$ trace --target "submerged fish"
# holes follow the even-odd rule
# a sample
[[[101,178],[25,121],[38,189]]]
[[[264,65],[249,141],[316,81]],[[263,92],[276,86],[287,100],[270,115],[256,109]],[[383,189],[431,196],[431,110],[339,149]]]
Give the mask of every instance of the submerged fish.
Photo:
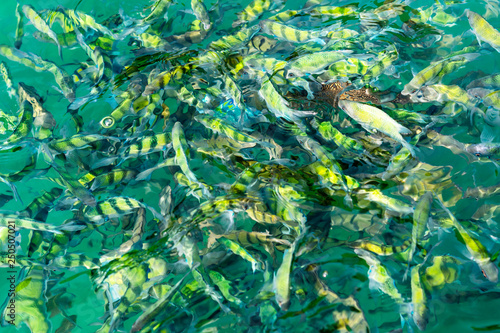
[[[412,155],[415,155],[415,151],[411,145],[403,139],[402,134],[407,135],[413,133],[408,129],[395,121],[383,111],[375,107],[360,103],[343,100],[339,101],[340,108],[367,130],[375,132],[379,131],[400,143],[409,150]]]
[[[483,41],[487,43],[491,46],[497,51],[500,52],[500,32],[494,28],[482,17],[478,14],[466,8],[465,13],[469,21],[471,27],[478,40],[479,41]]]

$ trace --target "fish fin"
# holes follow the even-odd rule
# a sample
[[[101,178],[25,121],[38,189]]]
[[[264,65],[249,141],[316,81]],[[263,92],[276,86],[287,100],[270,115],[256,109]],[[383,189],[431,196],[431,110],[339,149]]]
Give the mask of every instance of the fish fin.
[[[353,204],[351,196],[350,196],[348,192],[344,198],[344,203],[347,207],[352,208],[353,208]]]
[[[58,49],[58,53],[61,59],[62,60],[63,60],[62,49],[62,48],[59,42],[57,43]]]
[[[153,167],[151,168],[146,170],[140,173],[136,176],[136,180],[143,180],[149,177],[154,171],[158,169],[157,167]]]
[[[109,165],[113,163],[114,161],[118,159],[118,157],[108,157],[110,158],[105,158],[98,161],[100,162],[95,163],[92,165],[92,169],[95,169],[100,167]]]
[[[399,133],[402,135],[411,135],[412,133],[412,131],[407,128],[403,126],[402,125],[399,129]]]
[[[326,43],[323,39],[319,38],[316,38],[311,40],[313,42],[315,42],[321,45],[322,46],[326,45]]]
[[[294,110],[293,112],[292,110],[292,115],[296,117],[307,117],[314,116],[318,113],[317,112],[311,111],[300,111]]]
[[[68,223],[60,226],[60,230],[72,232],[81,230],[87,227],[88,226],[80,224],[72,223]]]
[[[488,126],[490,125],[485,124],[483,128],[483,130],[480,137],[482,143],[486,143],[493,142],[495,138],[499,137],[498,136],[498,132],[496,127]]]
[[[413,146],[404,140],[401,143],[404,147],[408,149],[411,155],[414,157],[416,156],[416,147]]]

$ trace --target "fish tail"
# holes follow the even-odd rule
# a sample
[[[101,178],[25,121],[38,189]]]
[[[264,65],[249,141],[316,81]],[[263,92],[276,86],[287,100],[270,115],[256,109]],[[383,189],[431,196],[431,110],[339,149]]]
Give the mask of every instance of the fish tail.
[[[472,127],[475,127],[475,123],[474,119],[476,114],[478,114],[484,118],[484,112],[480,109],[476,107],[474,107],[470,109],[470,122]]]
[[[62,60],[63,60],[62,49],[62,48],[59,42],[57,43],[58,49],[58,53],[61,59]]]
[[[150,176],[154,171],[158,169],[158,167],[153,167],[151,168],[146,170],[140,173],[136,176],[136,180],[143,180]]]
[[[416,155],[415,147],[411,145],[411,144],[404,140],[402,140],[401,143],[405,148],[409,150],[410,153],[414,158]]]

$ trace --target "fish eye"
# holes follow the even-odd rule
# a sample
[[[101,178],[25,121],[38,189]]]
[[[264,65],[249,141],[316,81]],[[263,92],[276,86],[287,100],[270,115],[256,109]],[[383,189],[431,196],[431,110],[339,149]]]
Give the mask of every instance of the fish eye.
[[[115,122],[115,120],[111,117],[108,116],[103,118],[100,123],[102,127],[107,128],[109,128],[113,126]]]

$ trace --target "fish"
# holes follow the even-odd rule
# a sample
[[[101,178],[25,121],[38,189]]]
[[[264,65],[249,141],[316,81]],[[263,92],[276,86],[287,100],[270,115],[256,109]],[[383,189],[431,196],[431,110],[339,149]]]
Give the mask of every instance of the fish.
[[[238,26],[244,23],[250,23],[254,21],[260,17],[264,13],[270,9],[274,4],[278,4],[278,5],[282,3],[282,1],[276,1],[276,2],[268,0],[254,0],[248,4],[244,9],[236,14],[239,19],[232,23],[233,28]]]
[[[21,323],[25,324],[31,332],[50,332],[52,327],[45,302],[46,297],[48,290],[47,282],[49,278],[48,270],[44,269],[40,265],[28,268],[26,273],[20,276],[21,281],[17,285],[12,293],[12,297],[8,297],[2,315],[2,322],[6,321],[10,319],[9,323],[19,327]],[[9,310],[6,304],[15,304],[17,312],[20,313],[13,318],[9,316]],[[15,302],[10,301],[15,298]]]
[[[159,314],[170,301],[183,284],[185,279],[190,272],[189,270],[185,275],[181,277],[177,283],[164,295],[153,304],[148,307],[135,321],[132,325],[130,333],[132,333],[141,331],[143,327]]]
[[[274,86],[270,79],[265,79],[262,83],[259,91],[259,95],[264,99],[268,108],[276,117],[283,118],[289,121],[294,122],[298,122],[300,118],[304,117],[308,117],[316,115],[317,113],[313,111],[300,111],[289,108],[289,102],[281,96]]]
[[[22,104],[26,99],[32,106],[33,110],[34,122],[32,123],[36,126],[41,126],[44,128],[50,129],[56,126],[56,122],[52,114],[46,110],[43,106],[42,99],[37,93],[34,87],[29,86],[21,82],[18,85],[18,92],[19,100]]]
[[[194,182],[190,180],[181,172],[178,172],[174,174],[174,178],[178,183],[180,185],[185,186],[190,188],[189,194],[193,195],[198,199],[206,198],[210,199],[213,197],[211,193],[212,187],[211,187],[200,181]]]
[[[14,225],[17,228],[27,229],[48,232],[56,234],[60,234],[64,231],[72,232],[80,230],[85,228],[79,225],[69,224],[56,226],[38,221],[30,218],[24,217],[18,215],[6,214],[0,214],[0,226],[7,227]]]
[[[55,257],[51,262],[50,266],[56,268],[65,268],[84,267],[90,270],[96,269],[100,269],[99,260],[90,258],[85,255],[81,254],[70,253],[63,256]]]
[[[478,57],[480,53],[472,53],[470,54],[458,55],[453,57],[444,59],[425,68],[415,75],[411,81],[405,85],[404,89],[401,93],[404,95],[413,94],[423,86],[433,84],[437,81],[441,80],[444,75],[451,73],[461,67],[465,64],[472,61]]]
[[[151,136],[145,136],[132,139],[128,142],[125,143],[123,147],[121,147],[118,153],[123,159],[135,158],[152,153],[162,151],[166,151],[171,145],[171,138],[170,134],[166,133],[161,133]]]
[[[346,6],[339,7],[335,6],[315,6],[309,10],[309,14],[312,16],[318,16],[323,17],[323,16],[336,18],[339,17],[352,15],[357,13],[354,7]]]
[[[65,168],[57,165],[54,157],[50,151],[49,147],[45,144],[43,144],[41,149],[51,167],[59,174],[60,178],[55,179],[49,178],[58,184],[66,186],[71,193],[85,204],[91,207],[96,207],[96,199],[89,190],[82,185],[79,181],[74,179],[68,172]]]
[[[4,62],[0,62],[0,73],[6,85],[7,91],[10,98],[16,97],[17,93],[13,86],[12,80],[8,68]]]
[[[71,102],[75,99],[73,82],[65,71],[52,62],[45,60],[34,54],[21,51],[5,45],[0,45],[0,54],[9,59],[10,60],[20,63],[39,72],[47,71],[53,74],[57,84],[58,84],[64,96]]]
[[[34,27],[41,32],[46,34],[52,38],[58,47],[59,56],[60,56],[62,60],[62,50],[61,46],[58,41],[56,33],[52,30],[31,5],[23,5],[22,10],[26,18],[30,20]]]
[[[169,84],[171,80],[179,79],[185,74],[189,72],[197,66],[193,64],[186,64],[188,65],[178,66],[173,69],[165,71],[156,76],[146,87],[143,93],[145,95],[150,95],[156,92],[161,89],[164,89]]]
[[[152,167],[141,172],[136,175],[135,178],[137,180],[144,180],[156,170],[163,168],[167,166],[173,166],[177,165],[175,159],[173,158],[167,158],[153,167]],[[135,175],[135,170],[134,173]]]
[[[268,20],[264,20],[259,23],[262,32],[269,35],[273,36],[280,40],[296,43],[301,43],[316,42],[322,45],[326,43],[320,38],[326,37],[329,32],[335,29],[333,26],[327,27],[321,30],[302,30],[291,26],[285,25],[275,21]]]
[[[173,4],[173,0],[157,0],[153,6],[152,5],[151,13],[143,19],[141,20],[145,24],[150,24],[155,21],[160,19],[163,18],[168,11],[169,7]]]
[[[333,311],[333,315],[337,323],[339,323],[336,329],[340,332],[347,332],[351,331],[362,332],[369,332],[369,326],[364,315],[362,310],[359,305],[358,301],[352,296],[348,296],[347,298],[342,298],[328,287],[328,286],[319,276],[319,266],[312,264],[307,266],[306,271],[312,276],[314,285],[314,290],[318,297],[323,298],[331,304],[341,304],[341,306],[350,309],[342,311],[337,310]]]
[[[230,74],[226,74],[225,76],[224,74],[224,81],[226,88],[228,91],[229,95],[233,101],[233,102],[240,110],[242,114],[241,118],[246,108],[244,102],[243,94],[240,88],[236,82],[233,79]]]
[[[477,79],[470,82],[467,86],[467,90],[469,90],[475,88],[500,88],[500,74],[491,74],[493,75],[488,75]]]
[[[212,28],[212,24],[208,11],[203,2],[204,1],[198,0],[191,0],[191,7],[194,14],[197,19],[198,20],[202,23],[203,27],[203,29],[208,31]]]
[[[53,139],[48,142],[47,145],[52,152],[57,153],[65,153],[76,149],[85,148],[91,146],[95,142],[103,140],[117,142],[120,140],[118,138],[112,137],[95,134],[77,134],[71,137],[62,139]]]
[[[217,40],[212,42],[208,46],[209,48],[219,52],[226,51],[239,46],[247,44],[255,35],[261,29],[258,25],[251,27],[247,28],[243,28],[231,35],[224,35]]]
[[[91,16],[83,12],[69,9],[63,9],[61,6],[58,10],[68,17],[71,22],[72,22],[74,27],[78,26],[87,31],[90,29],[97,31],[101,33],[105,36],[109,36],[114,39],[118,39],[118,36],[116,35],[104,25],[97,23],[95,19]]]
[[[428,221],[431,207],[433,199],[432,192],[429,191],[422,195],[416,205],[413,216],[413,226],[412,233],[411,246],[410,251],[408,257],[408,268],[413,260],[413,256],[417,245],[424,235]]]
[[[440,200],[436,200],[438,202],[445,212],[447,212],[453,223],[453,224],[459,233],[473,259],[478,265],[482,271],[483,275],[491,282],[496,283],[498,280],[498,267],[491,261],[491,257],[488,253],[487,249],[469,232],[468,232],[445,205]]]
[[[94,191],[99,188],[106,187],[122,183],[125,183],[135,178],[138,172],[134,170],[116,169],[107,173],[101,174],[93,178],[92,184],[89,191]]]
[[[239,256],[250,263],[252,267],[252,271],[255,272],[255,270],[261,270],[262,268],[262,263],[253,256],[239,244],[223,236],[223,237],[218,238],[217,241],[223,245],[229,250],[235,254]]]
[[[368,240],[359,240],[348,243],[349,247],[355,248],[356,249],[360,249],[372,252],[380,256],[387,256],[398,253],[404,252],[410,245],[410,241],[405,241],[402,245],[396,246],[380,244],[376,242]]]
[[[45,208],[50,205],[59,197],[60,197],[63,192],[60,188],[55,187],[48,191],[42,191],[41,195],[33,200],[26,208],[22,210],[19,214],[30,218],[34,218]]]
[[[432,259],[432,265],[427,267],[425,271],[424,277],[422,280],[427,290],[439,289],[443,288],[445,284],[453,283],[458,277],[458,267],[461,263],[460,261],[453,257],[445,255],[446,256],[434,256]]]
[[[388,136],[401,144],[410,151],[411,155],[415,157],[415,150],[410,144],[403,139],[402,135],[408,135],[413,133],[410,130],[398,123],[381,110],[373,106],[356,102],[344,100],[340,100],[338,104],[343,111],[353,119],[357,121],[362,127],[371,132],[376,132],[378,131]]]
[[[188,158],[190,154],[190,150],[185,138],[181,123],[176,121],[172,130],[172,145],[175,152],[175,160],[176,164],[180,167],[186,177],[192,182],[198,183],[196,175],[189,169]]]
[[[368,83],[375,78],[380,76],[394,61],[398,59],[399,55],[396,47],[392,44],[383,51],[378,55],[376,63],[370,66],[366,71],[363,76],[359,81],[354,84],[356,85],[364,85]]]
[[[470,153],[478,157],[484,157],[492,159],[500,159],[500,145],[499,143],[491,142],[484,142],[486,143],[469,144],[465,146],[465,150]]]
[[[307,54],[294,59],[286,64],[284,68],[284,72],[286,79],[290,79],[296,77],[301,77],[307,75],[320,74],[326,70],[326,68],[337,61],[345,59],[348,54],[353,51],[326,51],[324,52],[316,52],[311,54]]]
[[[114,259],[118,258],[131,251],[135,249],[139,249],[142,244],[142,238],[144,234],[147,222],[146,215],[146,211],[144,208],[140,208],[136,215],[131,237],[126,241],[121,244],[117,249],[109,252],[102,256],[99,260],[101,265],[102,265]]]
[[[267,145],[251,135],[246,134],[222,119],[212,117],[205,115],[197,115],[194,119],[206,127],[211,129],[216,132],[220,133],[230,138],[239,142],[252,143],[261,143]]]
[[[114,218],[133,213],[140,208],[144,208],[144,204],[135,199],[127,197],[110,197],[105,200],[97,202],[94,207],[90,206],[86,206],[83,211],[84,214],[90,221],[98,223],[105,222],[112,218]]]
[[[109,81],[112,77],[112,64],[110,59],[100,47],[96,46],[92,49],[85,41],[83,36],[77,29],[75,30],[78,42],[82,48],[92,60],[97,67],[98,70],[96,80],[93,86],[98,86],[100,82],[105,82]]]
[[[341,147],[347,151],[353,151],[359,153],[364,152],[364,147],[360,143],[353,139],[347,136],[342,133],[332,125],[332,122],[325,121],[318,124],[317,128],[319,133],[322,137],[324,139],[330,142],[334,142],[337,146]]]
[[[24,32],[23,11],[21,6],[19,2],[18,1],[16,8],[16,14],[17,22],[15,35],[15,39],[14,46],[16,49],[20,49],[22,44],[22,40],[24,33]]]
[[[279,306],[283,311],[287,311],[290,305],[291,287],[291,275],[293,267],[294,251],[295,253],[296,243],[294,242],[289,249],[284,250],[283,260],[274,277],[273,282],[273,288],[275,291],[275,299]]]
[[[364,199],[369,203],[373,202],[379,204],[387,209],[402,215],[408,215],[414,213],[414,208],[408,204],[398,199],[385,195],[381,190],[377,189],[361,189],[357,191],[359,205],[364,207]]]
[[[427,304],[427,297],[426,292],[421,281],[420,269],[423,264],[419,264],[412,268],[411,275],[411,291],[412,295],[411,308],[411,313],[413,321],[421,331],[425,330],[428,322],[429,310]]]
[[[299,143],[306,149],[312,152],[314,156],[316,156],[322,164],[326,167],[334,174],[341,179],[342,186],[349,196],[350,190],[346,183],[345,177],[339,164],[335,159],[333,155],[324,148],[316,141],[310,137],[297,136],[296,138]],[[346,197],[346,201],[350,202],[350,197]]]
[[[130,109],[132,105],[133,100],[131,98],[127,98],[119,104],[112,112],[110,116],[107,116],[101,119],[100,124],[103,128],[108,129],[114,127],[115,124],[122,119],[125,114],[130,111]]]
[[[498,52],[500,52],[500,32],[493,27],[483,17],[476,13],[466,8],[465,13],[469,21],[472,30],[479,42],[483,41],[487,43]]]
[[[24,101],[21,105],[21,111],[20,109],[21,116],[17,125],[14,131],[6,138],[0,141],[0,146],[10,146],[19,142],[23,140],[30,132],[33,125],[33,107],[28,101]]]
[[[370,268],[368,273],[370,281],[370,289],[378,289],[382,292],[390,296],[393,300],[399,304],[403,304],[403,298],[401,294],[398,290],[393,279],[389,273],[386,267],[371,253],[361,249],[355,249],[354,252],[361,258],[366,261]]]
[[[239,299],[231,294],[231,282],[225,278],[222,274],[216,271],[210,269],[209,274],[210,278],[219,289],[224,297],[224,298],[230,302],[234,303],[238,306],[242,306],[244,303]]]

